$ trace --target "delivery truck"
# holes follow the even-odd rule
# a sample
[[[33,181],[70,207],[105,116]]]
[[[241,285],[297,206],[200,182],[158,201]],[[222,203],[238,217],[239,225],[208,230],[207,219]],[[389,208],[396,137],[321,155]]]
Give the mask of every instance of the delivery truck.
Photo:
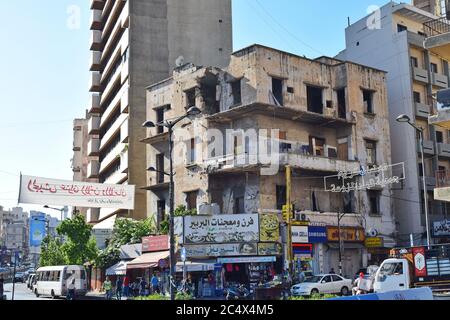
[[[408,290],[412,288],[423,287],[430,287],[435,292],[446,292],[450,291],[450,245],[435,245],[429,247],[419,247],[396,249],[391,250],[389,259],[383,261],[376,273],[373,286],[375,292],[379,293],[402,290]]]

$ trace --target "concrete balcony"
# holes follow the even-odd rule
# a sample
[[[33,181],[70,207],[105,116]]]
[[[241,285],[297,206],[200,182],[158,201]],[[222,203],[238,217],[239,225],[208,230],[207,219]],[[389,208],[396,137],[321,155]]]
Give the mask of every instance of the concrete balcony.
[[[90,44],[90,50],[95,51],[102,51],[102,31],[98,30],[92,30]]]
[[[107,179],[106,179],[104,183],[107,184],[120,184],[127,180],[128,176],[126,173],[122,173],[119,171],[118,171],[112,175]]]
[[[429,83],[429,79],[427,70],[420,68],[413,67],[413,77],[416,81],[428,84]]]
[[[100,139],[91,137],[91,138],[88,143],[88,156],[97,156],[99,155],[100,147]]]
[[[441,157],[450,158],[450,144],[438,143],[438,155]]]
[[[91,72],[90,78],[89,89],[90,92],[100,92],[102,91],[102,87],[100,81],[101,77],[100,72],[94,71],[95,72]]]
[[[435,150],[433,141],[429,140],[424,140],[424,155],[429,155],[434,156],[435,154]],[[418,140],[417,144],[418,152],[420,153],[421,148],[420,143]]]
[[[127,119],[128,115],[124,114],[121,114],[114,122],[111,127],[107,130],[106,134],[102,137],[101,144],[101,149],[103,149],[115,135],[119,132],[120,135],[120,129],[122,125],[122,123]]]
[[[102,10],[93,9],[95,10],[91,10],[90,27],[91,30],[102,30],[103,26],[102,17]]]
[[[91,52],[90,61],[90,71],[100,71],[101,69],[101,57],[102,53],[99,51],[93,51]]]
[[[102,110],[100,106],[100,94],[98,93],[91,93],[90,96],[88,104],[88,112],[91,114],[99,114],[101,111]]]
[[[93,179],[98,178],[99,175],[100,165],[99,161],[95,160],[93,160],[89,162],[87,168],[87,175],[89,179]]]
[[[129,120],[127,117],[126,119],[122,124],[120,130],[121,131],[120,136],[120,141],[123,143],[128,143],[129,139]]]
[[[122,88],[121,105],[121,113],[128,113],[129,111],[129,86],[126,84],[125,83],[123,90]]]
[[[424,104],[415,102],[416,117],[419,118],[423,118],[428,119],[431,113],[431,107],[432,106]]]
[[[431,125],[435,125],[450,130],[450,108],[446,108],[448,109],[439,110],[437,115],[431,116],[429,118],[429,124]]]
[[[88,134],[90,135],[94,135],[99,134],[100,124],[100,116],[91,116],[88,122]]]
[[[425,176],[427,190],[429,191],[433,191],[435,189],[436,185],[436,179],[435,177],[427,176],[426,178]],[[421,190],[423,190],[423,186],[422,177],[420,177],[420,184]]]
[[[105,0],[91,0],[90,3],[90,8],[92,9],[101,10],[103,9],[105,4]]]
[[[90,223],[97,222],[99,219],[100,213],[100,209],[98,208],[89,208],[87,211],[87,222]]]
[[[446,75],[434,73],[432,75],[432,84],[435,86],[437,86],[444,89],[448,88],[448,78]]]
[[[417,47],[422,48],[424,47],[425,38],[426,37],[413,32],[407,31],[407,33],[408,43]]]
[[[120,167],[120,172],[124,173],[128,173],[128,150],[123,150],[120,155],[121,160]]]
[[[104,158],[100,165],[99,172],[102,173],[107,169],[116,161],[120,158],[120,155],[124,148],[124,146],[120,143],[112,149]]]
[[[125,65],[128,65],[128,63],[124,63],[126,64],[122,64],[115,70],[108,83],[105,84],[105,88],[103,92],[101,103],[104,103],[105,100],[109,98],[110,95],[114,92],[113,89],[119,81],[121,85],[122,83],[123,85],[122,78],[123,78],[122,73],[125,69],[124,68]],[[128,67],[127,66],[126,71],[128,71]],[[127,75],[128,77],[128,72]]]
[[[446,17],[442,17],[434,20],[428,21],[424,24],[424,29],[429,37],[425,41],[424,47],[434,53],[440,56],[447,61],[450,60],[450,21]]]

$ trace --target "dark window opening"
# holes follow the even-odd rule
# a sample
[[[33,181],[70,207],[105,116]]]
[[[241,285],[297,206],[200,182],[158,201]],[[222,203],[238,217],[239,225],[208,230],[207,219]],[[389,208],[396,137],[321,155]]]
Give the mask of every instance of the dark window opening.
[[[380,196],[379,192],[375,191],[368,191],[367,193],[368,197],[370,210],[370,214],[375,215],[379,215],[380,213],[380,208],[379,204]]]
[[[288,87],[287,90],[287,92],[293,94],[295,91],[293,87]]]
[[[245,213],[244,198],[245,197],[238,197],[234,198],[234,201],[233,214],[241,214]]]
[[[314,137],[310,137],[310,149],[313,156],[325,156],[325,143],[326,143],[325,139]]]
[[[156,114],[157,120],[156,118],[157,123],[162,123],[164,122],[164,118],[165,108],[160,108],[156,110]],[[157,126],[157,132],[158,134],[162,134],[164,131],[164,127],[162,126]]]
[[[198,191],[192,191],[194,192],[189,192],[185,193],[186,195],[187,210],[196,210],[197,208],[197,201]]]
[[[192,164],[195,163],[196,159],[196,147],[195,138],[192,138],[189,142],[189,159],[188,163]]]
[[[156,157],[156,167],[157,173],[156,171],[157,177],[157,183],[164,183],[165,177],[164,178],[165,162],[165,158],[164,154],[158,154]]]
[[[186,107],[188,108],[192,107],[196,105],[196,88],[195,88],[185,91],[186,99]]]
[[[419,172],[419,176],[422,177],[423,177],[423,167],[422,163],[420,163],[418,164]]]
[[[444,143],[443,138],[443,133],[439,131],[436,131],[436,139],[437,143]]]
[[[283,106],[283,80],[275,78],[272,78],[272,90],[273,96],[276,101],[274,102],[278,105]]]
[[[338,105],[338,114],[339,118],[346,119],[346,100],[345,89],[343,89],[337,91]]]
[[[333,102],[331,100],[327,100],[326,103],[326,107],[329,108],[333,108]]]
[[[164,200],[161,200],[157,201],[157,215],[158,223],[160,223],[166,220],[166,201]]]
[[[364,107],[364,111],[369,114],[374,114],[373,101],[373,92],[368,90],[363,90],[363,97]]]
[[[421,96],[420,92],[418,92],[414,91],[413,94],[414,98],[414,102],[419,103],[421,103]]]
[[[399,24],[397,24],[397,27],[398,33],[405,31],[409,30],[408,29],[406,26]]]
[[[287,140],[287,132],[283,131],[281,131],[279,132],[280,148],[280,152],[284,153],[290,151],[292,148],[292,144],[285,142],[283,142]]]
[[[238,105],[242,103],[241,90],[241,80],[238,80],[231,83],[231,84],[233,99],[233,105]]]
[[[369,140],[365,140],[367,159],[367,163],[369,166],[373,166],[377,164],[377,155],[376,148],[377,144],[375,141]]]
[[[282,186],[278,185],[276,187],[276,202],[277,210],[282,210],[282,208],[285,204],[286,206],[286,196],[287,191],[286,186]]]
[[[318,87],[308,86],[307,87],[307,105],[308,111],[320,114],[323,114],[323,89]]]
[[[431,68],[431,71],[434,73],[438,73],[438,65],[434,63],[432,63],[430,64]]]
[[[418,58],[414,57],[411,57],[411,63],[413,67],[418,68],[419,66],[418,62]]]

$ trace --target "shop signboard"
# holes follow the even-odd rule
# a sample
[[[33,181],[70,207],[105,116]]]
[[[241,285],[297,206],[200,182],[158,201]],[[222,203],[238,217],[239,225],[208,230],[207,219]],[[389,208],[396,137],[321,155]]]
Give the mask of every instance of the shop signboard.
[[[450,220],[444,220],[442,221],[437,221],[433,223],[432,232],[432,236],[436,238],[445,237],[443,238],[450,237]]]
[[[174,231],[175,239],[176,243],[181,244],[185,243],[184,242],[184,230],[183,232],[184,217],[175,217],[174,220]]]
[[[325,226],[309,226],[308,229],[308,243],[326,243],[327,241],[327,230]]]
[[[419,247],[417,248],[413,248],[412,250],[414,262],[415,272],[416,277],[426,277],[427,275],[427,270],[425,256],[425,248],[423,247]]]
[[[365,241],[365,247],[368,248],[380,248],[384,246],[383,242],[384,242],[382,237],[367,237]]]
[[[312,244],[293,244],[293,252],[295,256],[302,255],[306,255],[310,257],[312,254],[313,248]]]
[[[265,263],[276,262],[276,257],[274,256],[261,257],[263,256],[259,257],[242,257],[222,258],[218,258],[216,262],[224,264],[235,263]]]
[[[30,220],[29,234],[30,244],[31,247],[40,247],[42,241],[45,237],[47,233],[46,222],[45,214],[43,217],[32,217]]]
[[[260,241],[263,242],[274,242],[279,241],[280,233],[280,224],[278,218],[278,216],[274,214],[261,214],[259,218],[261,220],[259,221],[260,227]]]
[[[151,236],[142,238],[142,252],[144,253],[149,252],[153,252],[164,251],[169,250],[170,246],[169,245],[169,238],[166,234],[162,236]]]
[[[186,253],[187,258],[203,257],[213,257],[236,256],[252,256],[257,255],[257,243],[241,243],[239,244],[215,244],[193,245],[185,245]]]
[[[278,256],[282,255],[283,250],[282,249],[282,245],[279,243],[258,243],[258,255],[261,256],[267,256],[274,255]]]
[[[355,227],[341,227],[341,240],[345,242],[364,242],[365,240],[365,234],[364,229]],[[330,226],[332,227],[327,227],[327,237],[329,242],[338,242],[339,240],[339,231],[338,227]]]
[[[202,216],[188,216],[184,217],[184,244],[214,244],[231,243],[254,242],[258,242],[260,233],[259,226],[259,214],[241,214],[237,215]]]
[[[292,236],[292,243],[308,243],[308,226],[292,226],[292,232],[291,230]]]

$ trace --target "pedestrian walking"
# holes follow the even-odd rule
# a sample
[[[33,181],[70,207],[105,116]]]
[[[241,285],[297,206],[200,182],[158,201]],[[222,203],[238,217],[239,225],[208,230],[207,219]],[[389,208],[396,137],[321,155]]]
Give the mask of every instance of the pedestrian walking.
[[[124,277],[123,286],[123,295],[128,298],[129,297],[130,283],[129,277],[127,275]]]
[[[139,294],[141,296],[146,296],[146,292],[147,284],[144,277],[142,277],[140,281],[139,286],[140,291]]]
[[[116,297],[119,302],[122,298],[123,282],[122,278],[119,276],[116,281]]]
[[[75,280],[74,278],[70,280],[68,284],[68,291],[67,300],[75,300],[76,288],[75,284]]]
[[[3,300],[4,296],[4,281],[3,276],[0,276],[0,300]]]
[[[111,300],[112,296],[112,284],[109,278],[108,276],[103,284],[103,289],[106,293],[106,300]]]
[[[212,272],[210,272],[208,276],[208,281],[211,291],[211,296],[214,297],[215,297],[216,285],[216,281],[214,276]]]
[[[155,273],[154,273],[151,279],[152,290],[152,294],[160,293],[159,286],[159,280]]]

